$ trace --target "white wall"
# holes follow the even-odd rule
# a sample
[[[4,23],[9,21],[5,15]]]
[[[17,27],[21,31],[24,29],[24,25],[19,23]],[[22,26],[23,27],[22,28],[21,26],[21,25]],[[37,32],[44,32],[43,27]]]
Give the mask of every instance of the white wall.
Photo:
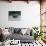
[[[40,4],[39,3],[34,1],[33,3],[33,1],[28,4],[25,2],[16,2],[18,1],[10,3],[6,2],[1,2],[0,0],[0,26],[5,27],[5,26],[10,27],[8,26],[17,27],[29,27],[36,26],[40,26]],[[8,11],[21,11],[21,21],[8,21]]]

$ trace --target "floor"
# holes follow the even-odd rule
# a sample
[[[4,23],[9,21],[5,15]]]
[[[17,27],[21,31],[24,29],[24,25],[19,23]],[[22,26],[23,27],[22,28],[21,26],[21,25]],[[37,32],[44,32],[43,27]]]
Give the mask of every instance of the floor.
[[[20,44],[23,46],[46,46],[45,42],[44,44],[42,40],[37,41],[37,40],[32,43],[34,44],[30,43]]]
[[[45,42],[44,44],[42,40],[40,40],[36,41],[38,40],[34,41],[33,43],[20,43],[15,45],[5,44],[5,46],[46,46]]]

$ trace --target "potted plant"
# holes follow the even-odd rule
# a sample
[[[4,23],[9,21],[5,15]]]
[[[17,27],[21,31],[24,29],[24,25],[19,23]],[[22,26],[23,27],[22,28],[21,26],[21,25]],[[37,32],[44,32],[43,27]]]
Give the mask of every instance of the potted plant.
[[[42,34],[43,33],[38,31],[39,28],[37,27],[32,27],[35,32],[34,35],[34,39],[35,41],[38,37],[41,38]]]
[[[38,37],[38,32],[37,31],[38,30],[38,27],[32,27],[33,31],[34,31],[34,40],[36,40],[37,37]],[[36,32],[37,32],[37,33]]]

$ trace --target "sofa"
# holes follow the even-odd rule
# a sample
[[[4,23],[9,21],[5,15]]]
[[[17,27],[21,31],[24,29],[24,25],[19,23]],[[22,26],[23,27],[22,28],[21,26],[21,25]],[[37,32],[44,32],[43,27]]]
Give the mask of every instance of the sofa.
[[[32,43],[34,40],[34,36],[33,38],[32,31],[28,28],[19,28],[9,27],[8,30],[8,32],[11,34],[6,36],[4,34],[4,41],[8,39],[13,40],[13,39],[16,40],[20,40],[21,43]]]

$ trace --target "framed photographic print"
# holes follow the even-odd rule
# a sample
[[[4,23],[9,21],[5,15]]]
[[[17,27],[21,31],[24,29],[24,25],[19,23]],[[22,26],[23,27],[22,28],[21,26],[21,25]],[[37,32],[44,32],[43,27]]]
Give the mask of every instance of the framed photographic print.
[[[8,11],[8,21],[20,21],[21,19],[21,11]]]

